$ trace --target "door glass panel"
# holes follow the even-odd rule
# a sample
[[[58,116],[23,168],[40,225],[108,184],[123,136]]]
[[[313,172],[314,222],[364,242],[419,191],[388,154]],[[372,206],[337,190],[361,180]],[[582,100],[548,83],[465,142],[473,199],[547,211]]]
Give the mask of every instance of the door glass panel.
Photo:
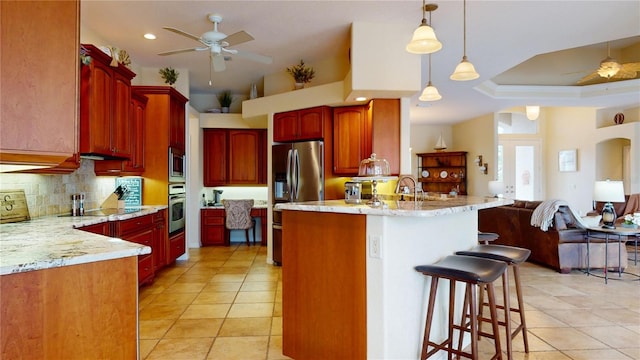
[[[504,183],[505,189],[504,197],[521,200],[534,200],[542,198],[539,183],[540,179],[540,175],[537,171],[539,159],[539,145],[537,141],[526,140],[522,141],[514,140],[501,140],[498,149],[498,158],[497,173],[498,179]]]

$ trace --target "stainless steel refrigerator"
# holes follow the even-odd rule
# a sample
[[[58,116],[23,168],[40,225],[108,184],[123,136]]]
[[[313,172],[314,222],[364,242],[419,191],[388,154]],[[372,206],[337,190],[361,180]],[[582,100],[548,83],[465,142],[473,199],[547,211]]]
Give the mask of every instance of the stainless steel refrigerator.
[[[316,201],[324,199],[324,145],[322,141],[307,141],[303,142],[277,144],[272,146],[272,187],[274,203]],[[282,265],[282,226],[279,213],[274,212],[273,231],[273,261],[278,265]]]

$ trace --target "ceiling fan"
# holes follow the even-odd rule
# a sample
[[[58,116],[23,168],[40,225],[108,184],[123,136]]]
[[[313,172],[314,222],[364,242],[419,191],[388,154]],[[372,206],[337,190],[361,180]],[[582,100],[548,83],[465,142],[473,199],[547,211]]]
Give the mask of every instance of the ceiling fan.
[[[578,85],[590,84],[613,80],[635,79],[640,71],[640,62],[626,63],[622,64],[610,56],[610,52],[609,43],[607,43],[607,57],[600,62],[600,67],[590,74],[577,81]]]
[[[218,31],[218,25],[222,20],[222,16],[218,14],[210,14],[206,17],[213,23],[214,27],[212,31],[207,31],[200,36],[196,36],[187,32],[171,27],[163,27],[164,29],[200,42],[204,46],[191,48],[174,50],[157,54],[163,56],[195,51],[200,51],[209,50],[210,64],[214,71],[219,72],[225,70],[225,56],[228,60],[229,55],[236,55],[250,60],[268,64],[272,63],[271,57],[235,49],[229,49],[229,47],[253,40],[255,39],[248,33],[244,31],[237,32],[228,36],[222,32]]]

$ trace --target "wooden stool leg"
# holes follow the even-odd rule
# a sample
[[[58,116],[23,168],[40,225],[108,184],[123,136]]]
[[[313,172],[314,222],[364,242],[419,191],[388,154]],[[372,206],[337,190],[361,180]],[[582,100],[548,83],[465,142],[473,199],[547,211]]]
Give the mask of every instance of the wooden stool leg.
[[[476,303],[477,305],[477,285],[469,283],[467,285],[467,291],[470,292],[469,301],[470,320],[471,332],[471,351],[472,359],[478,359],[478,317]]]
[[[518,303],[518,308],[517,312],[519,313],[520,317],[520,329],[522,333],[524,344],[525,353],[529,353],[526,320],[525,322],[524,305],[522,291],[519,273],[519,265],[513,266],[514,276],[515,283]]]
[[[245,234],[246,242],[247,246],[250,246],[249,237],[249,230],[247,229],[245,229]]]
[[[512,337],[511,316],[510,297],[509,293],[508,266],[507,268],[502,276],[503,290],[503,299],[505,318],[504,322],[505,322],[506,343],[507,357],[510,360],[512,360]]]
[[[421,355],[421,360],[425,360],[429,356],[428,352],[429,340],[431,325],[432,320],[434,311],[436,296],[437,287],[439,278],[437,277],[432,277],[431,282],[429,297],[427,313],[425,326],[425,330]]]
[[[496,355],[492,359],[502,359],[501,345],[500,342],[499,330],[497,314],[495,298],[495,291],[493,283],[488,283],[487,287],[489,306],[492,320],[492,327],[494,338]]]

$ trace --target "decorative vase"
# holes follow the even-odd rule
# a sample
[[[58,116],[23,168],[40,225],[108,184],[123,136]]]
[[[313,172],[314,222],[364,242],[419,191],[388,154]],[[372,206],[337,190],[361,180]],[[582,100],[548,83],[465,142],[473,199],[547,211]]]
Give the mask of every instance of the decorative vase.
[[[229,107],[222,107],[221,110],[222,113],[229,113]]]
[[[615,124],[622,124],[624,121],[624,114],[622,113],[617,113],[616,115],[615,113],[614,120]]]
[[[305,83],[301,83],[297,82],[295,84],[295,88],[296,90],[301,89],[303,89],[305,87]]]
[[[257,92],[257,88],[256,84],[251,84],[251,87],[249,97],[250,99],[254,99],[258,97]]]

